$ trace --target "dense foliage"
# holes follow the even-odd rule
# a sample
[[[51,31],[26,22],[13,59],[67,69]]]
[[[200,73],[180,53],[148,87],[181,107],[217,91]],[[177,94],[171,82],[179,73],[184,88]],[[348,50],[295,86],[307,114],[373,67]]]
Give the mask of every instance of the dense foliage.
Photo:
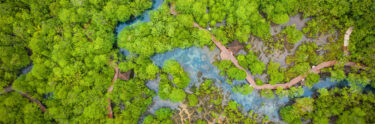
[[[144,119],[143,124],[172,124],[172,114],[173,114],[171,109],[167,108],[161,108],[156,111],[154,116],[150,115],[149,115]]]
[[[171,59],[164,62],[163,69],[163,73],[160,74],[159,91],[158,95],[159,93],[160,98],[165,100],[169,99],[173,102],[178,102],[182,101],[186,98],[186,94],[182,88],[186,88],[190,82],[190,78],[188,76],[187,72],[184,72],[183,68],[180,65],[176,60]]]
[[[242,55],[242,54],[237,56],[237,59],[240,65],[246,69],[249,69],[253,75],[260,74],[262,74],[265,69],[266,69],[265,65],[262,61],[258,60],[257,56],[251,51],[249,51],[247,55]]]
[[[293,44],[301,40],[303,35],[303,33],[295,28],[295,26],[286,26],[286,28],[280,33],[286,35],[286,38],[287,42]]]
[[[254,88],[248,85],[237,85],[233,87],[232,91],[235,93],[240,93],[244,95],[249,95],[247,94],[253,93],[251,92],[255,89]]]
[[[362,124],[367,123],[372,123],[375,121],[373,117],[375,100],[374,99],[375,95],[371,93],[367,94],[361,93],[348,88],[339,89],[335,88],[328,91],[327,89],[319,89],[319,95],[316,99],[308,98],[303,98],[297,99],[293,105],[287,106],[281,109],[280,113],[283,120],[289,123],[301,123],[302,120],[307,120],[311,119],[312,123],[328,123],[334,121],[337,123],[351,123],[353,122]],[[336,118],[335,120],[331,120],[332,118]]]
[[[292,15],[296,13],[297,12],[295,8],[298,6],[298,1],[296,0],[262,0],[261,3],[261,10],[265,13],[267,14],[267,19],[271,20],[273,23],[277,24],[281,24],[285,23],[289,21],[289,15]]]
[[[174,123],[182,123],[180,122],[189,123],[245,123],[249,123],[254,124],[252,123],[268,122],[268,120],[256,114],[251,112],[249,113],[245,112],[245,113],[241,110],[242,106],[234,101],[228,100],[228,96],[224,95],[220,88],[217,87],[212,80],[207,79],[199,85],[199,88],[194,88],[190,89],[195,92],[188,96],[189,101],[184,102],[181,106],[185,106],[186,103],[190,106],[183,107],[174,113],[173,117]]]
[[[278,63],[277,63],[270,61],[267,67],[267,74],[269,75],[269,79],[270,79],[268,83],[273,85],[277,83],[283,83],[284,79],[284,75],[285,71],[284,71],[285,69],[284,68],[280,68],[280,64]]]
[[[220,74],[221,75],[223,76],[228,75],[228,78],[231,80],[244,80],[246,77],[246,73],[245,71],[240,69],[236,67],[235,66],[230,60],[224,60],[214,63],[221,71]],[[227,81],[227,83],[231,82],[232,81]]]
[[[257,85],[284,83],[299,75],[307,75],[304,84],[310,87],[320,79],[320,75],[308,72],[312,68],[323,61],[338,60],[339,64],[321,71],[335,80],[346,80],[350,82],[352,89],[321,89],[317,97],[296,99],[294,104],[280,110],[281,117],[287,123],[301,123],[301,118],[316,123],[327,123],[333,121],[337,123],[353,122],[360,123],[374,123],[374,94],[359,93],[363,87],[370,86],[375,87],[375,41],[375,2],[371,0],[165,0],[158,10],[150,12],[150,21],[133,24],[120,32],[114,32],[119,22],[130,22],[151,7],[152,0],[70,0],[0,0],[0,87],[2,88],[0,96],[0,123],[139,123],[156,94],[144,85],[149,80],[160,80],[157,94],[161,99],[186,104],[195,111],[200,111],[211,118],[225,118],[224,123],[253,123],[268,122],[264,120],[260,121],[253,113],[245,114],[239,109],[240,105],[233,101],[223,102],[224,96],[218,88],[213,86],[211,80],[207,80],[193,93],[186,93],[182,88],[186,89],[191,81],[188,74],[177,61],[167,60],[162,67],[155,65],[150,58],[154,55],[178,48],[199,47],[207,46],[213,49],[214,45],[211,41],[211,33],[224,45],[236,41],[247,45],[244,55],[237,56],[240,65],[256,76],[267,75],[265,80],[256,79]],[[245,80],[246,72],[234,66],[229,60],[219,60],[214,64],[221,70],[220,74],[229,78],[226,82],[230,83],[234,80]],[[144,123],[172,123],[171,118],[177,114],[167,108],[163,108],[144,118]],[[264,90],[260,91],[262,96],[273,98],[277,95],[282,96],[296,97],[303,94],[302,86],[293,86],[288,89]],[[268,57],[281,51],[287,52],[286,65],[273,61],[265,62],[259,60],[261,54]],[[302,31],[288,24],[294,23],[288,18],[300,12],[307,21]],[[348,48],[351,53],[344,57],[342,47],[345,32],[350,26],[354,27]],[[252,87],[245,85],[236,85],[232,90],[237,93],[247,94],[252,92]],[[114,85],[110,88],[117,66],[121,77],[123,73],[129,73],[129,80],[113,80]],[[44,112],[41,111],[38,105],[20,94],[21,91],[33,98],[38,100],[48,109]],[[364,67],[344,67],[345,63],[350,61],[360,63]],[[108,119],[108,106],[112,106],[115,119]],[[279,26],[282,31],[272,36],[270,29]],[[171,15],[169,7],[172,3],[179,15]],[[119,53],[121,47],[131,53],[126,57]],[[203,31],[193,26],[194,22],[207,29]],[[195,123],[204,123],[210,119],[198,118]],[[258,42],[264,45],[256,45],[252,49],[250,43]],[[300,41],[304,35],[311,41]],[[15,89],[9,92],[2,92],[7,88]],[[260,48],[264,53],[252,52]]]
[[[127,1],[110,0],[106,1],[67,1],[63,0],[51,1],[26,0],[16,1],[11,0],[9,1],[0,1],[1,5],[1,29],[0,62],[1,66],[0,75],[0,86],[5,87],[10,85],[20,73],[20,69],[24,68],[32,62],[33,66],[31,71],[17,80],[12,84],[12,88],[28,93],[32,97],[40,100],[49,109],[44,113],[40,113],[34,103],[30,103],[24,98],[13,95],[4,95],[2,99],[15,98],[21,100],[15,100],[9,105],[17,115],[13,114],[8,114],[8,116],[16,116],[20,123],[39,122],[43,123],[43,119],[61,123],[76,123],[105,122],[107,110],[106,93],[114,73],[112,68],[113,64],[112,60],[116,58],[114,46],[115,46],[115,38],[114,29],[118,22],[127,20],[132,16],[136,16],[151,6],[151,2],[147,0]],[[4,117],[9,121],[1,121],[4,123],[15,122],[14,117]],[[1,110],[6,110],[7,106],[1,106]],[[139,103],[128,103],[129,106]],[[19,108],[13,105],[19,104]],[[146,101],[141,101],[142,105]],[[31,116],[21,116],[25,114]],[[128,100],[128,97],[122,100]],[[2,104],[7,101],[1,101]],[[131,122],[131,118],[127,118]],[[135,118],[135,122],[139,121]]]
[[[154,93],[154,92],[148,89],[145,84],[144,81],[137,79],[133,79],[128,81],[123,81],[117,80],[117,82],[115,83],[113,92],[111,92],[110,96],[113,101],[112,102],[115,106],[113,109],[114,115],[116,118],[115,122],[118,123],[137,123],[139,120],[140,115],[144,113],[147,109],[147,108],[152,102],[152,97]],[[97,108],[91,108],[91,112],[90,110],[89,112],[94,115],[97,114],[105,113],[106,109],[102,107],[101,109]],[[107,102],[102,101],[101,100],[102,104]],[[97,111],[100,110],[102,111]]]
[[[176,60],[168,60],[164,62],[163,69],[164,72],[169,74],[171,75],[173,79],[172,80],[173,84],[177,86],[175,87],[182,88],[186,88],[188,85],[190,81],[190,77],[189,79],[187,72],[184,72],[183,68],[180,65]]]

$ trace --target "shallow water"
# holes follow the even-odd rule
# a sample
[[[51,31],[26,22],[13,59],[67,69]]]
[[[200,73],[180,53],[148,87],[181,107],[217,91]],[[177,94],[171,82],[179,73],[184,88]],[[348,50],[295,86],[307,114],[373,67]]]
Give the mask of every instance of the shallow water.
[[[318,89],[326,88],[327,89],[331,88],[345,82],[341,81],[342,82],[331,80],[331,78],[324,78],[326,79],[321,79],[318,83],[314,84],[311,88],[309,88],[306,86],[303,87],[304,91],[304,95],[303,93],[302,97],[312,97],[313,94],[317,92]]]
[[[21,75],[24,74],[28,73],[33,67],[33,64],[32,64],[28,65],[28,66],[21,69]]]

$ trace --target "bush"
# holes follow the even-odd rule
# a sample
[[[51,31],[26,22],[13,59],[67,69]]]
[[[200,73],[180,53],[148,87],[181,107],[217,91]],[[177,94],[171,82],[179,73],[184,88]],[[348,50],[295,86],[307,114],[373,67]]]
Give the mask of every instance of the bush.
[[[184,91],[184,90],[176,88],[174,88],[169,96],[170,100],[173,102],[180,102],[184,100],[186,96],[185,92]]]

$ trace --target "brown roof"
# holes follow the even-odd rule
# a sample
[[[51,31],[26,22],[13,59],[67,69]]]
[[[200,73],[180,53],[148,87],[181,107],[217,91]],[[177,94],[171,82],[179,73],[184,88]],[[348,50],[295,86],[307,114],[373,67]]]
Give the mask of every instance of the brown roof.
[[[122,80],[129,80],[132,73],[131,69],[130,71],[126,72],[120,72],[119,74],[119,78]]]
[[[233,43],[228,44],[228,49],[234,53],[232,54],[237,54],[243,47],[243,45],[236,40],[232,42]]]

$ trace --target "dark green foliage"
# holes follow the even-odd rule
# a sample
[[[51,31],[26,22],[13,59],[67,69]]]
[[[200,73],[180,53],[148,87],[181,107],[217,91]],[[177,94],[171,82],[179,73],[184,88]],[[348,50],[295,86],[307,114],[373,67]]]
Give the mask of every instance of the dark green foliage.
[[[301,98],[296,100],[296,104],[295,102],[292,106],[287,106],[283,108],[280,110],[280,114],[282,118],[284,121],[289,123],[294,124],[302,123],[301,120],[301,116],[305,115],[313,110],[313,105],[314,99],[308,98]]]
[[[249,123],[253,124],[253,123],[255,124],[256,122],[256,121],[249,117],[245,117],[238,108],[242,106],[234,101],[229,101],[228,104],[229,105],[225,107],[224,111],[226,114],[228,124],[229,123]]]
[[[287,106],[283,108],[280,111],[280,115],[283,120],[284,121],[291,124],[296,124],[301,123],[301,115],[299,115],[297,110],[296,110],[294,106]]]
[[[267,14],[267,19],[268,19],[277,24],[281,24],[285,23],[289,21],[289,16],[287,15],[294,14],[296,11],[296,7],[298,7],[298,1],[296,0],[264,0],[262,1],[261,2],[261,7],[263,12]]]
[[[173,87],[168,79],[168,76],[165,74],[161,74],[160,77],[159,88],[158,92],[159,90],[158,94],[160,98],[165,100],[169,98],[169,95],[172,91]]]
[[[275,95],[272,90],[268,89],[264,90],[261,91],[261,96],[269,98],[274,98],[275,96]]]
[[[319,97],[314,100],[310,98],[297,99],[293,105],[284,107],[280,111],[281,116],[283,120],[289,123],[301,123],[301,118],[305,119],[311,119],[313,123],[327,123],[331,121],[332,117],[338,117],[335,123],[353,123],[351,122],[360,123],[370,123],[374,122],[373,115],[375,111],[374,106],[375,102],[374,100],[374,96],[372,93],[368,94],[363,94],[352,89],[345,88],[341,89],[335,88],[328,91],[325,89],[320,89],[319,92],[320,93]]]
[[[154,116],[150,115],[149,115],[144,119],[143,124],[172,124],[172,114],[173,114],[171,109],[169,108],[161,108],[156,111],[155,110],[155,114]]]
[[[287,26],[281,33],[287,36],[286,37],[287,42],[293,44],[301,40],[303,35],[303,33],[295,28],[295,26]]]
[[[284,70],[282,69],[278,69],[280,68],[280,64],[279,63],[275,63],[271,61],[270,61],[267,67],[267,74],[268,74],[270,79],[268,83],[273,85],[277,83],[283,83],[284,79]]]
[[[308,74],[305,81],[307,83],[305,85],[309,87],[312,87],[313,85],[314,84],[318,82],[319,82],[320,78],[320,75],[319,74],[311,73],[312,74]]]
[[[163,71],[173,76],[172,82],[179,88],[183,88],[187,87],[190,81],[190,79],[187,72],[184,72],[183,68],[180,65],[176,60],[167,60],[166,62],[165,60],[163,67]]]
[[[263,85],[264,84],[263,81],[257,78],[258,79],[255,79],[256,84],[259,85]]]
[[[111,0],[107,1],[88,1],[84,2],[73,1],[1,1],[2,10],[0,16],[2,18],[0,32],[0,58],[1,69],[0,72],[0,86],[3,87],[8,85],[16,79],[16,75],[20,74],[20,69],[29,64],[31,58],[33,65],[32,70],[13,84],[14,88],[30,94],[34,98],[38,99],[48,108],[45,114],[40,116],[40,110],[36,111],[36,106],[30,106],[25,104],[28,108],[29,115],[36,115],[33,117],[25,116],[32,122],[23,122],[26,123],[46,123],[37,119],[42,120],[48,119],[58,123],[102,123],[106,122],[107,114],[107,105],[108,105],[106,93],[114,74],[113,65],[111,58],[117,51],[114,47],[115,39],[114,30],[119,20],[120,21],[128,20],[130,16],[134,16],[141,13],[146,9],[151,7],[151,1],[147,0],[141,0],[136,2]],[[137,98],[126,105],[129,111],[138,110],[129,116],[122,112],[128,123],[138,121],[138,117],[143,110],[141,108],[150,104],[144,99]],[[150,96],[145,87],[126,84],[132,86],[128,88],[135,90],[127,91],[125,89],[121,95],[126,94],[120,98],[113,96],[114,102],[120,105],[120,100],[126,101],[131,99],[131,92],[135,96],[140,95],[135,92],[143,92],[146,96]],[[117,115],[121,112],[115,110]],[[119,115],[117,120],[122,120]],[[17,115],[22,115],[20,111]],[[116,90],[118,85],[113,88]],[[50,97],[43,99],[44,96]],[[20,108],[15,106],[13,109]],[[137,80],[136,82],[144,82]]]
[[[339,69],[335,69],[330,71],[331,73],[332,80],[341,81],[345,79],[346,77],[345,72],[343,70]]]
[[[193,15],[194,19],[200,26],[205,27],[209,26],[214,29],[214,34],[217,35],[219,40],[226,44],[228,40],[232,41],[236,39],[242,42],[246,42],[251,34],[261,38],[266,38],[270,36],[269,31],[270,27],[269,23],[262,17],[258,11],[259,4],[258,1],[236,0],[223,1],[217,0],[205,1],[197,0],[191,1],[177,0],[175,3],[176,7],[176,11],[183,14],[189,14]],[[219,28],[215,25],[222,22],[226,19],[226,24],[222,27]]]
[[[183,68],[180,65],[176,60],[168,60],[164,62],[163,69],[163,73],[160,74],[159,91],[158,95],[159,93],[160,98],[165,100],[169,99],[173,102],[180,102],[184,100],[186,96],[186,93],[181,89],[179,88],[185,88],[189,85],[190,79],[187,72],[184,72]],[[168,74],[173,78],[169,80],[168,75]]]
[[[199,120],[195,123],[200,124],[207,124],[207,122],[203,120]]]
[[[291,67],[290,67],[286,73],[286,77],[288,80],[297,76],[300,75],[308,73],[312,66],[315,66],[320,63],[323,62],[323,56],[319,56],[316,52],[318,50],[318,46],[313,42],[305,42],[303,45],[299,46],[294,55],[292,56],[288,56],[285,63],[295,65]]]
[[[244,55],[239,55],[237,56],[237,60],[238,60],[240,65],[246,69],[249,69],[253,75],[258,74],[262,74],[265,69],[265,65],[262,61],[258,60],[258,57],[250,50],[246,56]]]
[[[245,71],[240,69],[236,67],[231,67],[233,68],[230,68],[227,72],[229,78],[231,79],[240,80],[244,80],[246,77],[246,73]]]
[[[249,63],[248,64],[248,60],[247,56],[246,56],[242,54],[241,54],[236,57],[238,61],[240,66],[247,68]]]
[[[361,110],[361,108],[357,107],[355,107],[347,111],[343,112],[343,113],[336,122],[342,124],[349,124],[353,122],[355,122],[357,124],[366,124],[366,115],[368,115],[364,112],[366,111]]]
[[[136,24],[130,28],[124,30],[120,33],[118,37],[119,39],[118,43],[120,48],[124,48],[128,50],[132,53],[148,58],[156,53],[162,53],[177,47],[181,48],[185,48],[193,46],[193,45],[198,46],[208,45],[212,44],[211,41],[211,37],[207,31],[203,31],[193,27],[193,17],[190,14],[180,14],[176,17],[170,16],[170,13],[168,4],[164,4],[156,11],[152,12],[150,18],[151,22]],[[177,10],[179,10],[179,3],[184,1],[176,1]],[[190,8],[191,5],[182,5]]]
[[[157,119],[159,120],[163,120],[168,119],[172,117],[172,111],[168,108],[162,108],[158,109],[155,113]]]
[[[330,51],[323,56],[328,59],[338,59],[342,58],[342,50],[343,36],[348,28],[353,25],[354,29],[353,32],[350,36],[350,45],[347,47],[350,52],[349,61],[359,62],[370,67],[371,69],[375,67],[373,54],[374,56],[374,30],[375,24],[373,20],[375,18],[374,7],[375,2],[371,0],[355,0],[351,1],[345,0],[305,0],[300,2],[299,11],[304,13],[304,17],[309,17],[313,16],[314,18],[310,21],[306,25],[303,30],[307,37],[318,37],[322,35],[331,34],[338,32],[339,35],[342,35],[336,41],[327,46],[327,48]],[[344,77],[339,72],[334,73],[341,78]],[[369,75],[366,77],[371,77],[371,80],[374,80],[373,76]]]
[[[294,61],[294,65],[295,64],[306,62],[310,63],[314,65],[316,65],[322,62],[323,59],[321,55],[320,57],[316,52],[318,50],[318,46],[313,42],[306,42],[302,44],[304,45],[299,46],[294,55],[292,56],[288,56],[288,58],[286,60],[287,64],[292,64]]]
[[[51,120],[49,119],[45,119],[43,114],[38,105],[29,101],[28,99],[22,96],[18,93],[13,91],[9,93],[0,95],[0,114],[1,118],[0,119],[0,123],[46,123]]]
[[[114,88],[110,95],[113,103],[116,105],[113,109],[114,113],[114,116],[116,116],[118,120],[115,121],[117,121],[125,123],[137,123],[139,119],[139,116],[147,110],[147,106],[149,106],[152,102],[153,91],[152,91],[148,89],[143,81],[135,79],[131,79],[133,80],[125,81],[121,81],[119,80],[115,83]],[[101,109],[105,109],[100,113],[105,115],[106,111],[105,106]],[[123,107],[127,109],[125,109],[121,108]],[[105,104],[105,101],[101,101],[104,102]],[[98,110],[98,108],[95,109]],[[94,114],[96,113],[91,113]]]
[[[173,102],[180,102],[184,100],[186,96],[186,92],[185,94],[184,90],[176,88],[174,88],[169,96],[170,100]]]
[[[212,82],[213,84],[212,80],[205,80],[200,86],[198,90],[197,95],[206,94],[211,94],[212,91],[217,91],[218,93],[218,89],[212,86]]]
[[[270,32],[270,21],[279,24],[287,22],[289,16],[301,11],[305,17],[311,17],[303,31],[307,37],[317,37],[338,32],[337,40],[322,47],[312,43],[305,43],[301,45],[293,56],[288,57],[287,62],[291,67],[284,73],[284,69],[272,62],[268,65],[267,72],[270,78],[269,84],[281,83],[301,74],[306,74],[311,67],[325,60],[335,60],[359,62],[367,66],[368,70],[351,69],[351,73],[347,73],[340,67],[328,69],[333,79],[342,80],[346,79],[352,83],[375,86],[374,57],[375,2],[371,0],[261,0],[175,0],[176,10],[180,15],[175,16],[170,14],[169,5],[171,0],[165,1],[158,10],[150,13],[150,22],[136,24],[125,29],[117,37],[114,30],[119,21],[126,21],[142,13],[151,6],[151,0],[137,0],[133,1],[109,0],[104,1],[96,0],[83,1],[49,0],[42,1],[32,0],[28,1],[2,0],[0,4],[0,88],[11,86],[15,89],[27,93],[33,98],[40,100],[47,108],[46,112],[42,113],[36,104],[31,102],[14,91],[0,95],[0,123],[139,123],[140,118],[152,102],[152,98],[155,94],[145,86],[145,82],[156,78],[158,72],[161,79],[159,87],[159,96],[163,99],[170,99],[174,101],[183,101],[186,95],[181,88],[186,88],[190,80],[187,74],[178,63],[173,63],[160,70],[149,58],[156,53],[162,53],[177,48],[185,48],[193,46],[214,48],[210,35],[211,31],[224,45],[235,40],[242,43],[248,42],[250,37],[255,36],[267,42],[271,37]],[[359,123],[374,123],[374,99],[372,94],[365,95],[349,90],[331,90],[321,89],[319,97],[314,102],[312,112],[308,103],[281,111],[293,117],[285,117],[287,122],[298,123],[300,118],[312,119],[312,123],[329,123],[331,118],[337,118],[336,123],[354,122]],[[201,85],[199,93],[194,93],[197,99],[192,95],[188,95],[188,99],[193,105],[200,101],[203,95],[209,100],[205,102],[218,108],[224,108],[208,114],[213,117],[217,117],[221,114],[227,118],[227,123],[234,123],[255,122],[241,113],[237,103],[230,102],[228,106],[220,106],[223,98],[218,89],[212,85],[213,81],[206,81]],[[247,56],[239,56],[240,65],[250,70],[252,74],[262,74],[265,70],[265,65],[250,51]],[[230,61],[221,61],[218,65],[222,75],[227,75],[231,79],[243,80],[246,75],[243,70],[236,69]],[[115,81],[113,93],[107,93],[113,77],[117,62],[121,72],[133,71],[135,76],[128,81]],[[162,109],[159,113],[155,113],[156,117],[147,116],[144,123],[171,123],[171,111]],[[349,26],[354,26],[354,30],[350,38],[349,56],[342,58],[342,48],[343,34]],[[301,39],[301,32],[292,27],[287,27],[284,32],[288,42],[293,44]],[[275,93],[283,95],[287,94],[291,97],[295,97],[303,93],[302,87],[291,87],[289,91],[277,89]],[[312,85],[320,76],[311,73],[306,79],[307,85]],[[112,104],[115,119],[107,119],[107,105]],[[126,48],[132,54],[126,57],[118,54],[119,48]],[[213,30],[205,31],[192,27],[195,21],[204,28],[209,27]],[[21,70],[32,63],[33,67],[29,73],[21,75]],[[264,90],[262,96],[274,97],[271,90]],[[319,56],[316,51],[322,48],[326,51],[324,55]],[[235,87],[240,92],[250,91],[245,87]],[[112,103],[108,103],[107,97],[112,98]],[[329,39],[336,39],[334,34]],[[263,18],[261,14],[265,14],[267,19]],[[259,79],[256,84],[262,84]],[[172,78],[168,80],[168,73]]]
[[[230,60],[222,60],[218,62],[213,63],[219,68],[217,69],[221,70],[220,74],[221,76],[225,76],[226,74],[226,70],[228,70],[232,67],[234,66]]]
[[[365,86],[370,84],[370,81],[366,72],[364,71],[362,71],[362,72],[358,74],[356,73],[349,73],[346,79],[347,80],[354,86],[359,85]]]
[[[214,63],[217,67],[221,70],[220,75],[225,76],[223,75],[228,75],[228,78],[231,80],[244,80],[246,77],[246,73],[245,71],[238,68],[234,66],[234,65],[231,61],[227,60],[221,60],[221,61]]]
[[[157,73],[161,72],[160,71],[159,69],[156,65],[152,64],[149,64],[146,68],[146,75],[147,79],[152,80],[156,78]]]
[[[23,68],[30,64],[29,50],[27,47],[33,33],[39,24],[32,22],[36,19],[41,19],[45,20],[46,16],[42,15],[44,13],[32,13],[29,7],[29,3],[26,3],[18,1],[2,1],[1,6],[0,19],[1,17],[0,26],[1,24],[0,31],[0,77],[0,87],[5,87],[10,85],[12,81],[16,79],[22,68]],[[40,8],[46,7],[42,3]]]
[[[191,95],[188,95],[189,106],[196,106],[199,102],[199,101],[196,95],[193,94],[189,94]]]
[[[246,84],[244,85],[237,85],[233,87],[232,91],[235,93],[240,93],[244,95],[249,95],[247,94],[253,93],[251,92],[255,89],[254,88]]]

